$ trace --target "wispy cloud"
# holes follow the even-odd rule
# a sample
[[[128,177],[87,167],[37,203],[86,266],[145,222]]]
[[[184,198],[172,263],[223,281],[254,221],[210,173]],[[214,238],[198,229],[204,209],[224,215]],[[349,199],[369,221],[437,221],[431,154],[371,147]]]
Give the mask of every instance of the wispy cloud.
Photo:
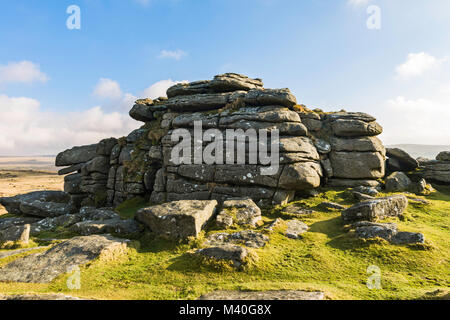
[[[49,78],[46,74],[41,71],[39,65],[36,64],[30,61],[22,61],[20,62],[11,62],[6,65],[0,65],[0,84],[11,83],[25,83],[42,82],[46,82]]]
[[[177,50],[172,51],[168,50],[162,50],[158,56],[158,58],[163,59],[167,59],[165,58],[179,60],[188,54],[184,51],[179,49]]]
[[[372,1],[370,0],[348,0],[347,3],[348,5],[356,7],[359,6],[361,6],[369,4]]]
[[[166,93],[167,89],[176,84],[181,83],[185,83],[188,81],[174,81],[170,79],[166,80],[162,80],[155,83],[150,86],[146,89],[144,91],[142,94],[143,97],[155,99],[159,97],[166,97]]]
[[[441,64],[448,60],[448,58],[439,59],[425,52],[419,53],[412,53],[408,54],[406,61],[400,65],[396,69],[396,73],[398,77],[405,78],[416,77],[421,75],[425,73],[430,70],[440,68]]]

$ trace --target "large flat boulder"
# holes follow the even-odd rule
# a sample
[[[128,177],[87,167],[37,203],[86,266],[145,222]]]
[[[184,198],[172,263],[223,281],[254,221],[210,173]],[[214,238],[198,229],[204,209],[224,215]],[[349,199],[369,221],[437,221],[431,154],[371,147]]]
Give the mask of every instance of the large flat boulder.
[[[59,275],[70,271],[70,268],[83,265],[95,259],[101,259],[107,261],[112,260],[126,253],[128,240],[123,240],[108,236],[93,235],[85,237],[76,237],[63,242],[42,253],[32,254],[14,261],[0,269],[0,281],[34,283],[49,283]]]
[[[20,204],[20,210],[23,214],[31,216],[41,217],[46,218],[51,217],[55,217],[63,215],[75,213],[76,209],[72,204],[62,203],[48,202],[44,202],[36,200],[32,202],[24,202]]]
[[[251,79],[244,75],[233,73],[225,73],[227,74],[216,75],[213,80],[209,81],[210,80],[197,81],[189,83],[180,83],[170,87],[167,91],[167,96],[170,98],[181,95],[189,95],[207,93],[241,91],[247,91],[254,89],[262,88],[263,86],[261,79]]]
[[[72,148],[64,151],[58,154],[55,161],[55,165],[59,167],[60,166],[71,166],[77,164],[83,163],[89,161],[97,156],[96,149],[97,151],[97,144],[91,144],[93,145],[77,146]]]
[[[156,234],[175,240],[182,240],[191,237],[196,237],[202,229],[203,226],[211,219],[215,212],[218,204],[216,200],[183,200],[179,201],[174,201],[163,204],[141,209],[136,214],[136,219],[148,227]]]
[[[0,198],[0,204],[4,206],[9,213],[14,214],[23,214],[20,208],[21,204],[30,203],[35,201],[44,202],[65,203],[69,203],[70,199],[70,194],[60,191],[36,191],[30,193],[18,195],[13,197],[6,197]]]
[[[403,195],[395,195],[389,197],[377,198],[361,202],[353,206],[342,211],[341,217],[345,221],[356,221],[360,220],[375,221],[389,217],[396,217],[401,215],[407,207],[408,203],[408,199]]]

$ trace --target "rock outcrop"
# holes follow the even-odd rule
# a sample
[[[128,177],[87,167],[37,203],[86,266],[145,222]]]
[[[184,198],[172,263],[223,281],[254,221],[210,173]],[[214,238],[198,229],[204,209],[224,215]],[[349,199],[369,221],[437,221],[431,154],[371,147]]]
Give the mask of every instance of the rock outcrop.
[[[419,162],[420,166],[419,169],[420,175],[428,181],[434,182],[439,184],[450,185],[450,160],[449,156],[450,152],[448,151],[444,151],[437,155],[436,160],[422,160]]]
[[[288,89],[265,89],[261,80],[235,74],[216,75],[213,80],[178,84],[168,89],[166,98],[138,100],[130,111],[130,116],[146,124],[125,137],[118,139],[106,139],[95,145],[76,147],[58,154],[56,166],[69,166],[59,171],[63,174],[72,173],[65,177],[65,189],[71,196],[74,205],[117,205],[130,198],[141,196],[158,203],[180,200],[217,200],[221,202],[231,197],[247,196],[259,205],[288,203],[297,192],[316,188],[322,184],[333,186],[377,186],[384,175],[385,165],[385,150],[380,140],[374,137],[382,132],[382,128],[372,116],[362,113],[343,112],[327,113],[314,112],[296,105],[296,99]],[[185,143],[192,148],[190,154],[177,153],[182,156],[182,161],[173,158],[181,139],[180,131],[191,134],[192,139]],[[278,135],[279,165],[271,166],[269,154],[277,140],[272,134],[277,129]],[[202,129],[201,136],[194,136],[195,123],[201,123]],[[208,147],[214,161],[205,161],[203,156]],[[245,138],[235,142],[235,136],[226,135],[231,130]],[[249,135],[254,128],[257,137]],[[264,129],[265,137],[259,134]],[[266,158],[259,157],[262,151]]]

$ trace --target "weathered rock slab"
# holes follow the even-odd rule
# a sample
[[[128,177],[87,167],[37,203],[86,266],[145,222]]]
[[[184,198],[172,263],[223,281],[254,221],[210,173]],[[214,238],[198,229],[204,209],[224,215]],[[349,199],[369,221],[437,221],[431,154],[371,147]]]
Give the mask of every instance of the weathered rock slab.
[[[128,240],[117,239],[110,236],[102,236],[95,235],[84,237],[76,237],[60,243],[43,253],[32,254],[14,261],[0,269],[0,281],[5,281],[31,283],[48,283],[61,274],[69,272],[71,267],[83,265],[93,260],[98,258],[106,261],[113,260],[126,253]]]
[[[351,207],[344,210],[341,215],[344,221],[356,221],[360,220],[375,221],[379,219],[383,219],[389,217],[394,217],[402,215],[408,204],[408,199],[403,195],[395,195],[390,197],[378,198],[361,202]]]
[[[179,240],[186,239],[191,236],[196,237],[199,233],[204,225],[211,219],[216,210],[217,204],[216,200],[183,200],[176,201],[141,209],[136,214],[136,219],[140,222],[149,227],[151,231],[174,240]]]
[[[295,301],[304,300],[324,300],[324,293],[322,292],[307,291],[295,290],[279,290],[277,291],[215,291],[201,296],[198,300],[232,300],[236,301],[241,300],[297,300]]]

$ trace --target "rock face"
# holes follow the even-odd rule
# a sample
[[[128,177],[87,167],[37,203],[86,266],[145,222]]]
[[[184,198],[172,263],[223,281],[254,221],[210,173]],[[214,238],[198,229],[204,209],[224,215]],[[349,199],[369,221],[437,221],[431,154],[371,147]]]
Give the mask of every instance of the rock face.
[[[450,161],[450,151],[444,151],[440,152],[436,157],[436,160],[441,161]]]
[[[292,200],[296,192],[308,191],[324,184],[332,186],[377,186],[385,171],[385,150],[380,140],[375,137],[383,131],[375,118],[367,114],[351,112],[317,113],[296,105],[296,99],[288,89],[265,89],[260,79],[251,79],[243,75],[229,73],[216,76],[211,80],[177,84],[167,90],[167,98],[137,100],[130,112],[131,117],[145,124],[121,139],[105,139],[94,145],[76,147],[58,154],[56,165],[67,167],[60,170],[61,174],[72,173],[65,177],[65,189],[71,196],[71,204],[78,208],[82,206],[116,206],[124,201],[138,196],[148,199],[154,204],[180,200],[216,200],[220,202],[232,197],[248,197],[259,205],[284,204]],[[200,136],[194,134],[199,122],[202,126]],[[279,157],[270,158],[277,146],[279,151]],[[189,153],[180,147],[180,141],[186,147],[191,146]],[[230,130],[239,135],[239,140],[233,135],[227,136]],[[181,133],[189,134],[190,138],[185,140]]]
[[[383,219],[387,217],[394,217],[399,216],[403,213],[406,208],[408,204],[408,199],[403,195],[395,195],[390,197],[378,198],[374,198],[374,199],[361,202],[349,208],[344,210],[341,215],[344,221],[356,221],[360,220],[375,221],[379,219]]]
[[[217,201],[213,200],[183,200],[181,201],[176,201],[141,209],[136,214],[136,219],[148,227],[157,234],[173,240],[183,240],[189,237],[196,237],[202,229],[202,228],[212,217],[216,210]]]
[[[338,112],[326,114],[318,114],[303,107],[299,113],[300,117],[305,123],[309,123],[309,133],[315,141],[324,141],[328,143],[330,147],[329,150],[323,149],[320,153],[321,164],[324,170],[325,181],[329,186],[342,187],[371,186],[377,186],[380,184],[376,180],[383,177],[385,173],[385,159],[386,151],[380,140],[375,136],[383,132],[381,126],[377,123],[375,118],[365,113],[351,112]]]
[[[105,260],[112,260],[126,253],[127,245],[127,240],[122,240],[114,238],[110,236],[96,236],[76,237],[58,244],[43,253],[32,254],[14,261],[0,269],[0,281],[6,281],[32,283],[46,283],[50,282],[59,275],[70,271],[70,267],[80,266],[98,258]]]

